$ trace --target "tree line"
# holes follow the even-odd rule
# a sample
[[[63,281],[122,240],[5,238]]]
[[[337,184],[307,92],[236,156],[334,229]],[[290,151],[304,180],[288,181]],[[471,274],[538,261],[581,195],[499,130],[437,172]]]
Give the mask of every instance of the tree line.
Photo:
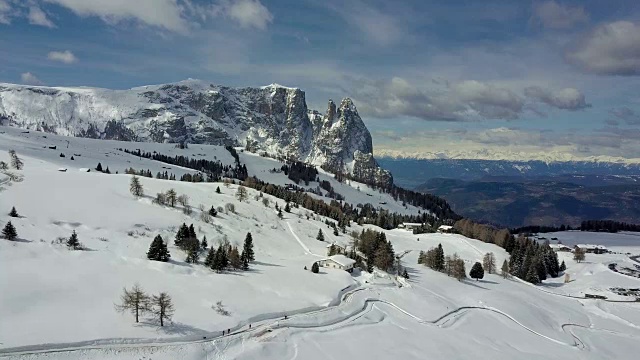
[[[293,161],[283,165],[280,170],[291,180],[297,184],[298,184],[302,181],[307,187],[311,181],[318,181],[318,172],[315,166],[311,165],[298,161]]]
[[[621,222],[613,220],[586,220],[581,222],[580,226],[571,227],[571,225],[551,226],[527,226],[511,229],[512,234],[518,234],[522,233],[526,234],[555,232],[577,230],[591,232],[603,232],[616,233],[620,231],[635,232],[640,232],[640,225]]]

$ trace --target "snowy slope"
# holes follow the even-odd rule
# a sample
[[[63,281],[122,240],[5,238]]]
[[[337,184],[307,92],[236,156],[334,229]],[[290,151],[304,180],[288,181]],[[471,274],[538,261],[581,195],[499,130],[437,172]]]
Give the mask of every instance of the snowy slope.
[[[377,271],[373,274],[324,269],[317,276],[302,269],[324,255],[328,243],[350,244],[348,235],[333,236],[320,217],[307,220],[307,210],[296,209],[279,221],[274,210],[253,199],[253,190],[247,203],[239,203],[234,197],[235,185],[174,182],[141,178],[147,196],[174,187],[179,194],[188,194],[194,207],[235,203],[238,214],[220,214],[210,225],[199,221],[197,208],[190,217],[179,210],[153,205],[148,197],[137,200],[128,192],[129,176],[56,170],[61,166],[49,150],[34,146],[32,154],[24,154],[23,182],[6,182],[0,196],[0,226],[10,219],[5,213],[14,205],[23,217],[13,220],[22,241],[0,240],[0,282],[0,357],[14,358],[99,359],[275,359],[380,358],[515,359],[635,359],[640,348],[640,304],[578,299],[566,295],[592,289],[597,271],[604,264],[589,256],[583,265],[567,260],[568,272],[579,274],[571,284],[553,283],[537,287],[488,273],[482,281],[467,280],[460,282],[416,264],[419,251],[442,244],[446,254],[458,253],[465,261],[467,270],[489,250],[495,253],[498,265],[508,255],[497,247],[455,234],[414,234],[401,230],[385,231],[411,278],[401,282]],[[249,272],[216,274],[200,265],[188,265],[172,241],[176,225],[193,222],[200,236],[206,234],[210,245],[227,236],[232,243],[240,244],[248,230],[253,233],[257,260]],[[129,314],[118,314],[113,307],[123,288],[137,282],[149,292],[168,291],[174,298],[176,309],[173,323],[163,329],[146,319],[137,326]],[[170,239],[171,263],[150,262],[144,257],[152,238],[158,234]],[[50,242],[57,237],[68,236],[74,228],[90,251],[73,252]],[[226,318],[210,307],[221,300],[232,314]],[[242,154],[251,170],[262,173],[248,158],[254,155]],[[325,229],[326,243],[314,239],[319,229]],[[611,278],[599,276],[602,288],[608,288]],[[221,337],[222,329],[233,329],[234,335]],[[640,280],[628,278],[626,284],[640,286]],[[1,151],[0,160],[8,161],[7,151]],[[9,137],[5,134],[0,140],[1,147]],[[113,163],[114,168],[124,167],[126,163]],[[221,187],[222,194],[215,194],[216,185]],[[356,224],[350,230],[362,230]]]

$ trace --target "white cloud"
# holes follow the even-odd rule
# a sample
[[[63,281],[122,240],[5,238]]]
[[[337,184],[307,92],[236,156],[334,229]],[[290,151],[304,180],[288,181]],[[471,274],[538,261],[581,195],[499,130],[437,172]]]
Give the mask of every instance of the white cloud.
[[[630,108],[625,106],[626,107],[615,108],[610,110],[610,113],[617,118],[624,120],[626,124],[631,125],[640,125],[640,114]],[[610,119],[608,123],[615,121],[615,119]]]
[[[570,28],[579,23],[586,22],[589,20],[589,15],[582,6],[575,6],[563,5],[553,0],[550,1],[538,2],[533,5],[533,13],[530,22],[537,23],[546,28],[559,29],[565,29]]]
[[[31,72],[21,73],[21,80],[23,84],[32,85],[41,85],[44,83]]]
[[[139,22],[146,25],[165,29],[174,32],[185,33],[189,31],[189,24],[183,15],[183,7],[179,5],[177,0],[110,0],[106,1],[102,0],[44,0],[67,8],[80,16],[97,16],[109,23],[117,23],[123,21],[131,20]]]
[[[262,30],[266,29],[269,23],[273,22],[273,14],[258,0],[223,0],[220,4],[216,11],[224,15],[237,22],[242,28],[254,28]]]
[[[401,38],[404,34],[404,30],[397,17],[392,16],[390,13],[382,11],[361,0],[341,0],[337,1],[326,2],[325,5],[331,10],[344,19],[345,23],[350,26],[354,26],[361,33],[365,36],[368,41],[383,46],[392,44]]]
[[[68,50],[64,50],[66,51],[53,51],[48,53],[47,57],[49,60],[63,62],[61,63],[69,64],[73,63],[77,61],[77,59],[74,54],[70,51]]]
[[[10,25],[11,21],[11,9],[12,11],[10,4],[5,0],[0,0],[0,24]]]
[[[559,90],[553,91],[536,86],[526,87],[524,91],[526,96],[534,100],[539,101],[555,108],[567,110],[578,110],[590,107],[591,105],[586,103],[585,96],[578,89],[572,88],[566,88]]]
[[[50,20],[45,12],[37,6],[30,6],[28,15],[27,16],[30,24],[34,25],[38,25],[50,28],[56,28],[55,24]]]
[[[570,48],[565,54],[568,61],[586,72],[604,75],[640,75],[640,25],[627,21],[618,21],[598,26],[595,30],[588,34]]]

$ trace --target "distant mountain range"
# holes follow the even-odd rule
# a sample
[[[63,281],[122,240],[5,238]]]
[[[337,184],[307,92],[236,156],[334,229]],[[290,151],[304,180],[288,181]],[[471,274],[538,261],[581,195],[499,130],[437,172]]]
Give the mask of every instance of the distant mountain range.
[[[381,166],[392,172],[396,183],[407,188],[414,188],[433,178],[441,178],[463,180],[467,181],[501,177],[510,177],[514,179],[549,178],[568,175],[575,175],[569,182],[579,181],[579,176],[583,175],[632,177],[640,175],[640,164],[629,164],[605,162],[585,161],[554,162],[532,161],[475,160],[451,159],[403,159],[383,157],[377,159]],[[598,178],[591,178],[592,182]]]
[[[115,90],[92,88],[69,88],[0,84],[0,124],[70,136],[131,141],[162,142],[177,143],[181,142],[223,145],[246,146],[254,151],[274,157],[293,159],[324,167],[334,172],[349,172],[354,178],[367,183],[388,186],[393,181],[390,173],[380,168],[374,158],[371,136],[351,99],[345,98],[339,104],[329,101],[325,114],[307,108],[304,91],[274,84],[262,87],[235,88],[211,84],[196,80],[187,80],[175,83],[140,87],[127,90]]]

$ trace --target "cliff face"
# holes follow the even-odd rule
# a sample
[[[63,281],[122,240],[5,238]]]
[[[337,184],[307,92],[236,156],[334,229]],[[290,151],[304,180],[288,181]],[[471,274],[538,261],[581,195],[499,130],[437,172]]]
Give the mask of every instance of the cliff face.
[[[56,133],[62,135],[134,141],[165,142],[184,142],[223,145],[248,145],[251,149],[292,158],[336,171],[348,172],[359,180],[380,185],[389,185],[392,179],[390,174],[380,168],[373,157],[371,136],[350,99],[344,98],[338,106],[331,100],[325,115],[307,108],[304,92],[299,89],[273,85],[256,88],[233,88],[204,83],[196,80],[188,80],[179,83],[141,87],[128,90],[114,90],[87,88],[57,88],[0,84],[0,122],[7,125]]]

